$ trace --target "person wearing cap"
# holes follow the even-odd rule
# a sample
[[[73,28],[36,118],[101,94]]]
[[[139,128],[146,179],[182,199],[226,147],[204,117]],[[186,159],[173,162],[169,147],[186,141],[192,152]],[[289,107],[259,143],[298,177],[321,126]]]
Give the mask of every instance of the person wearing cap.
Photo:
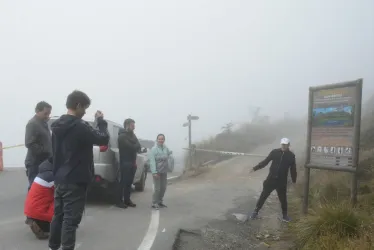
[[[132,119],[126,119],[124,122],[124,129],[119,131],[118,140],[118,144],[120,160],[120,178],[119,187],[118,198],[116,206],[124,209],[128,207],[136,207],[136,204],[132,202],[130,198],[131,194],[131,190],[137,168],[136,161],[137,157],[137,153],[141,151],[141,146],[134,132],[135,126],[135,121]]]
[[[263,168],[272,162],[270,168],[269,173],[267,177],[263,183],[263,189],[259,199],[258,200],[255,209],[249,217],[249,218],[254,219],[258,219],[258,214],[260,210],[271,193],[276,190],[279,200],[281,204],[282,214],[282,220],[286,222],[290,221],[287,211],[287,193],[288,173],[291,172],[291,178],[293,183],[296,183],[297,176],[295,154],[290,151],[290,140],[287,138],[283,138],[280,143],[281,147],[277,149],[273,149],[265,159],[250,170],[253,172]]]

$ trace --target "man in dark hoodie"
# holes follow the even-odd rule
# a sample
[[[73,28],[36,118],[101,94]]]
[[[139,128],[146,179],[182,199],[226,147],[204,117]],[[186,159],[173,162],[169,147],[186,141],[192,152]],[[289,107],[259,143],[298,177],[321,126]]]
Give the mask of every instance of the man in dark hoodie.
[[[47,123],[49,119],[51,112],[52,106],[46,102],[42,101],[42,102],[37,103],[35,110],[35,114],[33,118],[29,120],[26,126],[25,141],[25,145],[27,149],[27,153],[25,161],[26,173],[29,183],[28,189],[30,189],[31,185],[38,174],[39,170],[38,169],[40,164],[50,157],[52,154],[52,148],[51,135]]]
[[[133,203],[130,198],[132,185],[137,168],[136,164],[137,154],[141,149],[139,141],[134,133],[135,125],[135,121],[132,119],[126,119],[124,123],[124,129],[119,131],[118,142],[119,151],[120,159],[120,183],[119,198],[117,203],[117,207],[122,208],[132,207],[136,207],[136,204]]]
[[[270,168],[269,173],[267,177],[263,183],[263,189],[259,199],[258,200],[255,209],[249,217],[249,218],[254,219],[258,218],[258,214],[260,210],[271,193],[276,190],[279,200],[281,204],[282,214],[282,220],[289,223],[290,219],[287,213],[287,187],[289,171],[291,174],[292,183],[296,183],[297,174],[295,157],[294,153],[290,151],[290,140],[287,138],[283,138],[280,143],[282,148],[275,149],[271,151],[267,158],[251,169],[251,172],[253,172],[263,168],[272,162]]]
[[[66,106],[68,110],[67,114],[62,116],[51,125],[52,131],[53,159],[53,170],[55,182],[55,200],[54,215],[52,220],[49,241],[49,248],[52,250],[58,250],[62,244],[62,250],[72,250],[75,248],[76,236],[76,230],[81,221],[85,206],[87,188],[92,179],[93,153],[93,145],[107,145],[109,141],[109,134],[107,130],[107,123],[103,118],[103,114],[98,110],[95,115],[98,129],[97,131],[86,122],[82,120],[91,102],[88,96],[84,93],[80,91],[74,91],[67,97]]]

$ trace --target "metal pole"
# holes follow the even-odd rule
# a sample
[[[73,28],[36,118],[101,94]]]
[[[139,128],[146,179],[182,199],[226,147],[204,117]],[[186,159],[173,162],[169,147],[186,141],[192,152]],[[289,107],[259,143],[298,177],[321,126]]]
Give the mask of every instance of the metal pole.
[[[353,154],[353,165],[356,169],[356,171],[358,167],[359,161],[360,139],[361,117],[361,111],[362,95],[362,91],[363,79],[359,79],[357,80],[356,91],[356,106],[354,110],[354,131]],[[356,172],[352,174],[351,191],[351,201],[353,207],[357,204],[357,187],[358,189],[357,171]]]
[[[189,148],[188,146],[189,150],[189,169],[192,169],[193,164],[192,163],[192,134],[191,136],[192,132],[191,125],[192,125],[191,120],[191,115],[189,115],[188,118],[188,138]]]
[[[304,215],[306,215],[308,214],[309,198],[309,189],[310,183],[309,185],[310,179],[310,168],[305,168],[304,171],[304,191],[303,204],[302,211]]]
[[[312,124],[313,104],[313,91],[310,87],[309,91],[309,95],[308,114],[307,135],[306,152],[306,158],[304,169],[304,191],[303,204],[302,211],[304,215],[307,215],[308,211],[309,201],[310,173],[310,168],[305,167],[305,166],[309,164],[311,155],[311,140]]]

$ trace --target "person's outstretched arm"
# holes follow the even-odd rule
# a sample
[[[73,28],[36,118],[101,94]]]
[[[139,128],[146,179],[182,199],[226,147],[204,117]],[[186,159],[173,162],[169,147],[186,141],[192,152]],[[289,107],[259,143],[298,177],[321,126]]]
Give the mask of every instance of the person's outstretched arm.
[[[291,178],[293,183],[296,183],[297,178],[297,174],[296,163],[295,156],[293,153],[293,157],[290,167]]]
[[[254,168],[253,166],[253,170],[256,171],[263,168],[269,164],[273,159],[274,150],[272,150],[266,158],[255,166]]]
[[[84,139],[95,145],[101,146],[108,145],[110,137],[107,128],[107,123],[102,117],[98,117],[100,118],[97,118],[97,125],[98,129],[95,129],[87,123],[82,123],[82,133],[84,137]]]

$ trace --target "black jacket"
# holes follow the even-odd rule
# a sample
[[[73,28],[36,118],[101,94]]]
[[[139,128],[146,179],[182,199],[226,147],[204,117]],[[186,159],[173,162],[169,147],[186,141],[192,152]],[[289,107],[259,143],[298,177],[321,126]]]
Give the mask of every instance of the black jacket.
[[[25,160],[25,164],[27,168],[32,167],[37,172],[39,165],[45,160],[52,155],[52,148],[51,135],[50,131],[46,122],[39,119],[39,118],[35,116],[31,119],[30,119],[26,126],[25,137],[25,145],[27,149],[27,154]]]
[[[120,165],[123,166],[132,165],[136,163],[137,153],[141,151],[141,146],[135,134],[132,132],[121,129],[118,134],[118,143],[120,159]]]
[[[95,129],[86,122],[79,118],[71,115],[63,115],[51,125],[52,130],[53,154],[53,171],[55,179],[55,184],[87,184],[91,182],[93,175],[92,167],[93,165],[93,145],[107,145],[109,142],[109,134],[107,128],[107,122],[100,117],[97,121],[98,130]]]
[[[38,177],[45,181],[49,183],[54,181],[53,171],[53,167],[52,158],[49,158],[39,165],[39,172],[37,176]]]
[[[269,173],[267,180],[277,180],[281,183],[286,184],[288,175],[290,169],[291,174],[292,182],[295,183],[297,178],[296,164],[295,155],[294,153],[288,150],[283,152],[279,147],[279,149],[275,149],[270,152],[266,159],[261,162],[253,168],[255,171],[263,168],[268,165],[272,161],[270,168]]]

